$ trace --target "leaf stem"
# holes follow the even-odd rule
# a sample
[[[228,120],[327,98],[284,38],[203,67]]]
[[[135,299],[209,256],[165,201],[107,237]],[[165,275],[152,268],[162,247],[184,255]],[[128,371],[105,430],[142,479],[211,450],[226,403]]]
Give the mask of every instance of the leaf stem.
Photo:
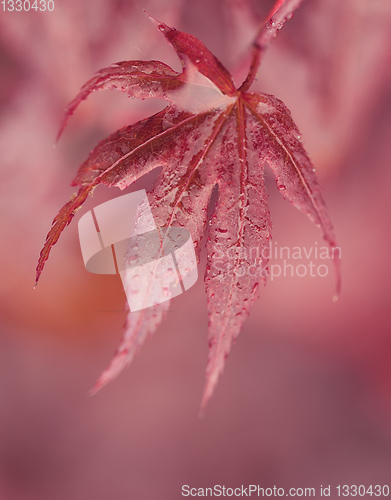
[[[242,92],[247,92],[253,83],[255,79],[263,54],[269,45],[272,39],[276,36],[278,31],[282,28],[285,22],[292,17],[293,13],[299,6],[303,0],[276,0],[276,1],[265,21],[261,26],[254,40],[252,48],[252,60],[248,75],[238,90]]]

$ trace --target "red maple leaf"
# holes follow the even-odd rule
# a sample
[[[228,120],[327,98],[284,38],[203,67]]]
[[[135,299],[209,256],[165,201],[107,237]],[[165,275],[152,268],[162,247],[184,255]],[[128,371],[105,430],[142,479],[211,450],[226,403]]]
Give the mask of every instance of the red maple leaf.
[[[264,50],[302,0],[278,0],[253,44],[251,69],[244,83],[237,90],[228,71],[214,55],[195,37],[153,20],[180,58],[183,68],[181,74],[159,61],[128,61],[115,64],[98,72],[82,89],[68,107],[60,133],[76,107],[95,90],[117,89],[139,98],[160,98],[169,101],[168,106],[153,116],[121,129],[99,143],[80,168],[72,184],[80,186],[78,193],[64,206],[54,220],[38,262],[37,282],[51,249],[78,209],[98,184],[125,188],[155,168],[162,167],[161,172],[148,196],[157,227],[181,226],[190,231],[199,256],[201,239],[206,234],[208,206],[213,189],[218,186],[218,200],[208,228],[207,249],[207,265],[205,279],[208,302],[210,350],[202,408],[210,398],[231,347],[258,294],[259,284],[264,281],[271,227],[263,170],[266,163],[272,169],[280,193],[322,229],[323,236],[331,248],[336,247],[334,233],[311,162],[300,140],[300,134],[286,106],[274,96],[249,91],[255,77]],[[135,353],[146,337],[155,331],[169,307],[168,301],[149,309],[130,313],[121,345],[108,369],[102,374],[93,390],[98,390],[130,363]],[[340,286],[337,253],[337,294]]]

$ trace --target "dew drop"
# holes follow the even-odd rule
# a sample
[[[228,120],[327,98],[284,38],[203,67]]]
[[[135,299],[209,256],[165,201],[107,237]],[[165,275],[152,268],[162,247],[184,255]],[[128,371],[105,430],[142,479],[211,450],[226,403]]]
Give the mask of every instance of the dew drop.
[[[277,186],[280,191],[284,191],[286,190],[286,186],[281,184]]]
[[[158,28],[160,31],[164,31],[165,30],[165,26],[162,24],[160,24]]]

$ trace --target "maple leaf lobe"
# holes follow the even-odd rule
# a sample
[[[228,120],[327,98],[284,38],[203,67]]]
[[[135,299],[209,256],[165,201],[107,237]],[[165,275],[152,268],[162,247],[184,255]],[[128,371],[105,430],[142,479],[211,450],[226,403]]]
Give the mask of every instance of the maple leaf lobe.
[[[212,82],[225,94],[232,94],[236,89],[229,71],[223,65],[203,43],[193,35],[181,32],[158,21],[151,16],[147,14],[150,19],[164,35],[177,53],[185,70],[189,61],[197,68],[199,72],[208,78]]]

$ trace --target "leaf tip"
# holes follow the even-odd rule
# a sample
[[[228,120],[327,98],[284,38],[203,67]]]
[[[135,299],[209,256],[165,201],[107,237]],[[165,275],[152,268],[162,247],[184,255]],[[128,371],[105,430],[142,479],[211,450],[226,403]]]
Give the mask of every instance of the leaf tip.
[[[204,389],[198,416],[202,418],[204,415],[206,407],[215,389],[217,382],[219,376],[222,371],[222,369],[218,371],[214,370],[215,371],[207,373],[207,377]]]
[[[35,290],[37,286],[39,280],[40,274],[38,267],[38,266],[37,264],[36,273],[35,279],[34,290]]]
[[[101,382],[99,378],[98,380],[95,384],[88,392],[88,396],[91,397],[95,396],[101,389],[102,388],[104,384],[102,383]]]
[[[116,375],[112,376],[110,375],[109,370],[110,369],[105,369],[107,370],[103,371],[94,385],[88,392],[88,395],[92,397],[93,396],[97,394],[104,386],[106,386],[111,379],[116,377]]]
[[[38,264],[36,268],[36,275],[35,280],[34,289],[36,289],[38,283],[45,263],[47,261],[42,261],[42,251],[39,258]]]
[[[208,402],[211,396],[211,394],[207,395],[205,391],[204,392],[201,402],[200,408],[198,414],[198,418],[201,419],[203,418],[205,414],[205,410]]]
[[[93,396],[95,395],[105,386],[113,379],[118,375],[119,371],[117,371],[117,373],[112,374],[110,368],[112,367],[113,363],[114,362],[112,362],[109,367],[101,373],[101,374],[92,388],[88,391],[88,395],[92,397]]]
[[[69,116],[67,110],[61,124],[59,130],[55,139],[54,147],[56,147],[59,141],[59,140],[63,133],[68,121]]]
[[[173,28],[171,28],[164,23],[159,21],[149,14],[144,10],[144,12],[152,23],[156,26],[158,30],[164,33],[166,33],[173,30]]]

